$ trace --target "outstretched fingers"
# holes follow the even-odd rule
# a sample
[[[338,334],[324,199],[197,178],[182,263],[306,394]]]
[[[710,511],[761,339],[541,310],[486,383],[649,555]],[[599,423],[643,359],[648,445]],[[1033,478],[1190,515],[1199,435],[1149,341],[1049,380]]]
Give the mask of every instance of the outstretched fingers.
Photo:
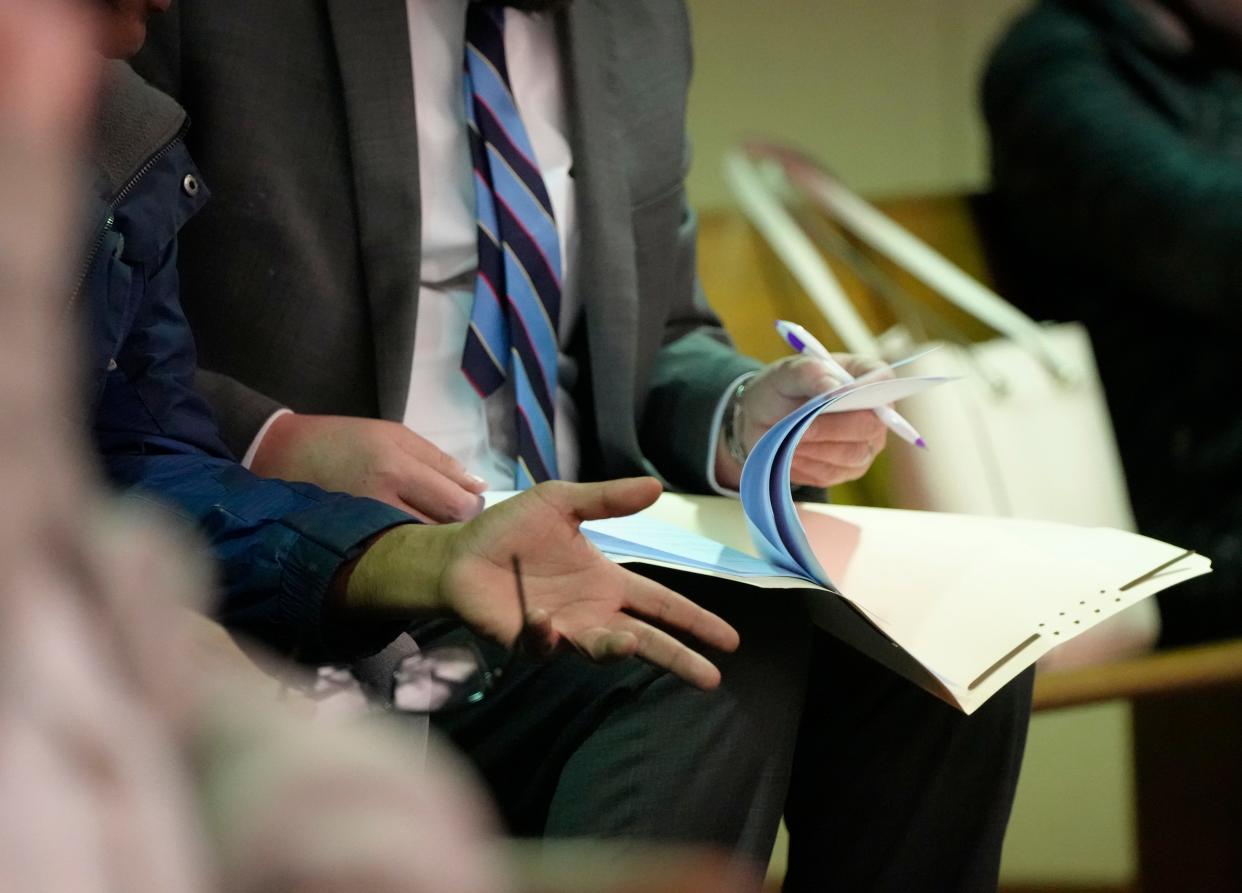
[[[628,631],[612,629],[602,626],[594,626],[574,636],[575,647],[596,663],[613,663],[635,655],[639,652],[639,642],[635,635]]]
[[[705,657],[667,633],[637,618],[622,615],[611,624],[611,631],[631,635],[636,644],[633,654],[652,664],[667,670],[693,686],[703,690],[712,690],[720,684],[721,676],[719,669]]]

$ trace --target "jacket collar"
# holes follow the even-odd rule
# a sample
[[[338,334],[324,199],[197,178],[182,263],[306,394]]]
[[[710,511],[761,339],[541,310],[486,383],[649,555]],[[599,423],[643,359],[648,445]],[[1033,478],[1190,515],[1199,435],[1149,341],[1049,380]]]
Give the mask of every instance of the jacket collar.
[[[124,62],[109,62],[106,68],[104,87],[94,129],[93,159],[97,196],[109,205],[141,171],[145,164],[178,137],[189,121],[186,113],[174,100],[149,85]]]

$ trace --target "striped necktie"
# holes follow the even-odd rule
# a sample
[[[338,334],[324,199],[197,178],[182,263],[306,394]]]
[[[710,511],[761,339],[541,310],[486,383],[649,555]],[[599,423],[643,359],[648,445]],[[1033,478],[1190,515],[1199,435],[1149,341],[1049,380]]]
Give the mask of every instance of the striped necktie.
[[[517,447],[515,485],[518,490],[558,476],[554,432],[554,403],[557,389],[558,327],[561,292],[561,252],[551,204],[528,137],[520,119],[509,83],[503,40],[504,10],[470,1],[467,6],[465,78],[466,110],[473,167],[478,234],[478,267],[470,322],[462,360],[462,370],[481,397],[486,398],[511,378],[515,394]]]

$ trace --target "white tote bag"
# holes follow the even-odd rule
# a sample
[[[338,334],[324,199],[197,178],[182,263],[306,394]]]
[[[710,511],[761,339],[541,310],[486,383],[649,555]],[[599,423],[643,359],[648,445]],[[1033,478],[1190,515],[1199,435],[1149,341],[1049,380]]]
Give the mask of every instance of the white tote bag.
[[[930,444],[925,452],[890,437],[892,475],[890,499],[896,507],[1046,520],[1133,530],[1134,521],[1112,426],[1087,332],[1079,323],[1038,324],[843,186],[820,166],[790,149],[749,143],[726,158],[726,177],[742,210],[820,310],[850,352],[896,361],[935,345],[939,348],[902,367],[901,374],[955,376],[961,379],[903,404],[901,411]],[[990,340],[972,343],[949,340],[939,331],[934,341],[919,341],[902,325],[878,336],[871,331],[835,277],[821,249],[788,209],[794,202],[808,202],[835,225],[909,273],[996,333]],[[1099,662],[1148,649],[1159,631],[1155,601],[1146,600],[1044,659],[1043,664],[1064,667]]]

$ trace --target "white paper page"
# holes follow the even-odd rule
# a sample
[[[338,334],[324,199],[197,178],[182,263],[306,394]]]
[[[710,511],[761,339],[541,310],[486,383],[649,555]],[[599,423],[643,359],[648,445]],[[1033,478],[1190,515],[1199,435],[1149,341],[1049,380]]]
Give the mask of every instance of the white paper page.
[[[887,634],[939,677],[958,687],[968,687],[999,660],[1031,637],[1040,636],[1023,651],[1024,664],[1159,588],[1208,572],[1211,563],[1200,556],[1178,562],[1150,584],[1121,590],[1123,585],[1184,552],[1180,548],[1131,533],[1035,521],[853,507],[803,505],[799,510],[816,550],[816,514],[856,524],[862,533],[849,563],[830,570],[844,595],[874,618]]]
[[[1127,532],[1036,521],[869,508],[799,504],[797,513],[816,556],[845,597],[891,639],[945,683],[959,707],[969,713],[1045,652],[1159,590],[1210,571],[1210,561],[1202,556],[1185,557],[1140,583],[1131,582],[1184,553],[1179,547]],[[636,521],[625,521],[641,531],[643,519],[657,519],[754,554],[741,504],[735,500],[665,494]],[[802,588],[791,579],[771,583],[783,588]],[[812,611],[821,597],[811,591]],[[1018,653],[998,668],[998,662]]]
[[[904,399],[955,379],[942,376],[922,376],[874,381],[860,381],[842,388],[830,395],[822,411],[826,413],[837,413],[878,408]]]
[[[1151,579],[1122,590],[1122,586],[1183,552],[1178,547],[1123,531],[1033,521],[868,508],[802,504],[798,514],[821,563],[849,601],[949,687],[960,709],[971,713],[1014,676],[1056,645],[1165,587],[1210,571],[1210,561],[1201,555],[1182,559]],[[746,534],[746,522],[738,502],[717,497],[691,497],[666,494],[647,513],[737,546]],[[989,668],[1025,643],[1018,656],[986,677]]]

